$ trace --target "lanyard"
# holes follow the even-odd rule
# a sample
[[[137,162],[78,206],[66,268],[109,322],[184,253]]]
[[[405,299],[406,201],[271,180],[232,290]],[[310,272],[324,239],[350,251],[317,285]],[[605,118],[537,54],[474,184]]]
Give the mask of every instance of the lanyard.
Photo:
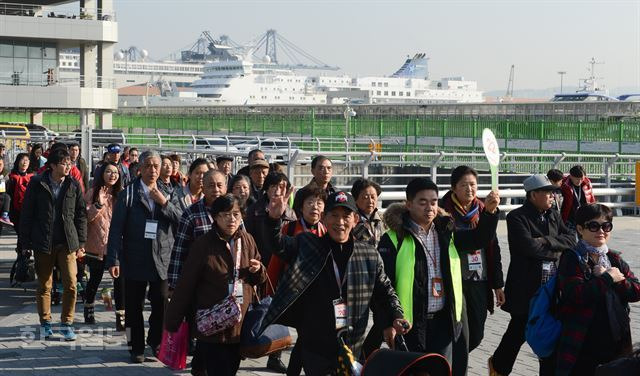
[[[239,273],[241,254],[241,240],[239,237],[237,240],[231,239],[229,241],[229,247],[231,251],[235,245],[236,251],[236,253],[234,261],[234,268],[233,279],[234,285],[238,279]],[[232,255],[232,260],[233,258],[233,253]]]
[[[342,286],[345,284],[346,280],[347,271],[345,267],[345,272],[342,279],[340,279],[339,269],[335,260],[333,257],[333,254],[331,254],[331,257],[333,265],[334,272],[340,295],[341,299],[343,297],[342,290]]]
[[[582,187],[581,185],[580,187],[578,187],[579,194],[577,193],[575,187],[573,190],[574,196],[576,197],[577,201],[577,207],[579,208],[581,205],[581,199],[583,194]]]

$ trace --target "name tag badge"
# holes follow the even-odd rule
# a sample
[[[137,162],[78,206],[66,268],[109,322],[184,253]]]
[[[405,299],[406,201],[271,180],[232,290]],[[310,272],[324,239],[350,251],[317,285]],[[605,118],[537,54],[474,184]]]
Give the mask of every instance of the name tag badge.
[[[6,183],[3,179],[1,182],[0,180],[0,193],[2,193],[6,192]]]
[[[443,288],[443,282],[441,278],[432,278],[432,295],[435,297],[442,297],[444,293]]]
[[[547,271],[551,271],[552,266],[552,262],[548,261],[544,261],[542,265],[543,270],[549,272]]]
[[[337,299],[333,301],[335,321],[336,323],[336,329],[341,329],[347,326],[347,308],[345,303],[343,299]]]
[[[467,255],[468,259],[468,267],[470,271],[479,271],[483,269],[482,261],[481,252],[480,250],[476,250],[476,251],[472,253]]]
[[[230,294],[232,293],[235,298],[237,303],[239,304],[243,304],[243,284],[240,280],[236,283],[230,283],[229,286],[229,290]]]
[[[157,230],[158,226],[158,221],[154,220],[147,220],[145,226],[145,233],[144,238],[147,239],[156,239]]]

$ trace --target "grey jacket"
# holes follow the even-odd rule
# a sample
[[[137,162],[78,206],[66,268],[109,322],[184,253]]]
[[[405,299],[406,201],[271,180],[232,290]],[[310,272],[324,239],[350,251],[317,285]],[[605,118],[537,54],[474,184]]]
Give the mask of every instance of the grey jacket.
[[[107,267],[120,265],[121,269],[121,275],[127,279],[143,281],[167,280],[167,272],[174,240],[174,228],[180,219],[181,211],[177,196],[173,193],[169,195],[165,194],[169,201],[164,207],[156,204],[152,213],[145,196],[141,179],[137,178],[125,189],[118,194],[112,218],[107,247]],[[158,220],[156,239],[145,239],[145,227],[148,220]]]

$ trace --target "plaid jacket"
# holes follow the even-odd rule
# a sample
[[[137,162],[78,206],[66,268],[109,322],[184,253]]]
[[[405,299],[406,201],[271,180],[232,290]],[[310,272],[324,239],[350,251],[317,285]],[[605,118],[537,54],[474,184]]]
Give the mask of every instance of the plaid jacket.
[[[560,292],[560,302],[558,308],[558,315],[562,323],[562,332],[558,343],[556,376],[569,375],[576,362],[596,310],[598,304],[605,304],[605,295],[610,288],[615,291],[623,304],[628,307],[628,302],[636,302],[640,300],[640,283],[631,271],[628,264],[618,254],[610,250],[607,254],[612,266],[617,267],[625,277],[624,281],[614,284],[612,279],[608,274],[604,274],[600,277],[590,277],[586,274],[591,268],[584,265],[584,257],[580,262],[574,252],[563,252],[558,271],[557,287]],[[609,323],[602,323],[603,326]]]
[[[207,233],[212,227],[212,219],[209,214],[204,198],[185,209],[181,217],[178,227],[168,270],[168,284],[171,289],[175,288],[191,244],[195,239]]]
[[[374,247],[365,242],[355,241],[352,255],[349,260],[347,268],[347,293],[348,325],[354,328],[348,335],[348,340],[356,359],[359,355],[368,321],[370,304],[373,302],[385,312],[379,312],[390,327],[394,319],[404,317],[397,295],[384,271],[382,260]],[[261,334],[269,324],[278,323],[294,327],[302,320],[313,320],[313,317],[295,317],[296,312],[288,312],[286,316],[295,319],[287,319],[282,316],[316,279],[326,265],[330,255],[327,235],[320,238],[308,231],[293,237],[284,236],[280,238],[284,248],[277,255],[287,262],[290,266],[280,280],[272,302],[260,328]]]

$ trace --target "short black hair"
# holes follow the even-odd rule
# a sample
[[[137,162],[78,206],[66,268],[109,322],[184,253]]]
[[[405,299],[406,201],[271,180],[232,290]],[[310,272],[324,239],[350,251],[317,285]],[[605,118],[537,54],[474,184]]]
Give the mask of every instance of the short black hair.
[[[569,172],[571,176],[575,177],[580,178],[584,177],[586,174],[585,169],[580,165],[576,165],[572,167]]]
[[[413,200],[418,193],[419,192],[425,190],[433,190],[438,194],[438,187],[431,179],[422,177],[417,177],[419,178],[415,178],[409,182],[405,190],[406,194],[406,199],[409,201]]]
[[[234,157],[228,156],[222,155],[224,156],[218,156],[215,161],[217,163],[219,163],[223,161],[228,161],[232,162]]]
[[[264,152],[260,149],[256,148],[249,151],[248,155],[248,159],[250,159],[257,153],[262,153]]]
[[[226,194],[215,199],[210,208],[211,215],[214,216],[222,212],[227,212],[233,209],[233,206],[237,204],[242,212],[242,206],[238,198],[231,194]]]
[[[314,186],[305,186],[299,190],[296,194],[296,199],[294,202],[293,210],[295,211],[297,215],[302,216],[302,207],[306,199],[310,197],[318,197],[326,203],[328,197],[326,191],[318,187]]]
[[[265,178],[262,189],[266,191],[272,186],[277,185],[284,181],[286,182],[287,188],[288,190],[291,186],[291,184],[288,178],[284,173],[276,172],[269,172]]]
[[[188,171],[189,176],[195,169],[201,165],[206,165],[208,169],[208,161],[204,158],[196,158],[191,164]]]
[[[69,149],[73,147],[80,147],[80,144],[74,141],[75,142],[71,142],[67,144],[68,148]]]
[[[369,187],[373,187],[376,192],[378,196],[382,193],[381,188],[379,184],[371,180],[366,179],[362,178],[358,178],[353,184],[351,190],[351,195],[357,200],[360,193]]]
[[[69,152],[66,149],[58,148],[52,151],[51,151],[47,160],[48,163],[57,165],[67,158],[70,158]]]
[[[50,150],[50,153],[55,150],[59,150],[59,149],[68,151],[68,147],[67,144],[59,142],[56,142],[52,144],[49,150]]]
[[[312,159],[311,166],[312,169],[316,169],[315,168],[318,163],[322,163],[323,161],[328,160],[332,163],[333,163],[329,158],[323,155],[318,155]]]
[[[477,171],[473,168],[469,166],[463,165],[456,167],[451,173],[450,181],[451,187],[455,187],[457,184],[464,176],[469,175],[473,175],[476,179],[477,181],[478,175]]]
[[[133,151],[139,151],[139,149],[135,147],[130,147],[129,152],[130,153]]]
[[[605,205],[598,203],[593,203],[581,206],[580,206],[576,212],[575,217],[576,224],[584,227],[585,223],[598,218],[603,217],[608,221],[612,221],[613,214],[611,209]]]
[[[563,175],[562,171],[561,171],[557,169],[550,169],[547,173],[547,177],[548,177],[550,181],[554,182],[557,181],[562,180],[564,175]]]

